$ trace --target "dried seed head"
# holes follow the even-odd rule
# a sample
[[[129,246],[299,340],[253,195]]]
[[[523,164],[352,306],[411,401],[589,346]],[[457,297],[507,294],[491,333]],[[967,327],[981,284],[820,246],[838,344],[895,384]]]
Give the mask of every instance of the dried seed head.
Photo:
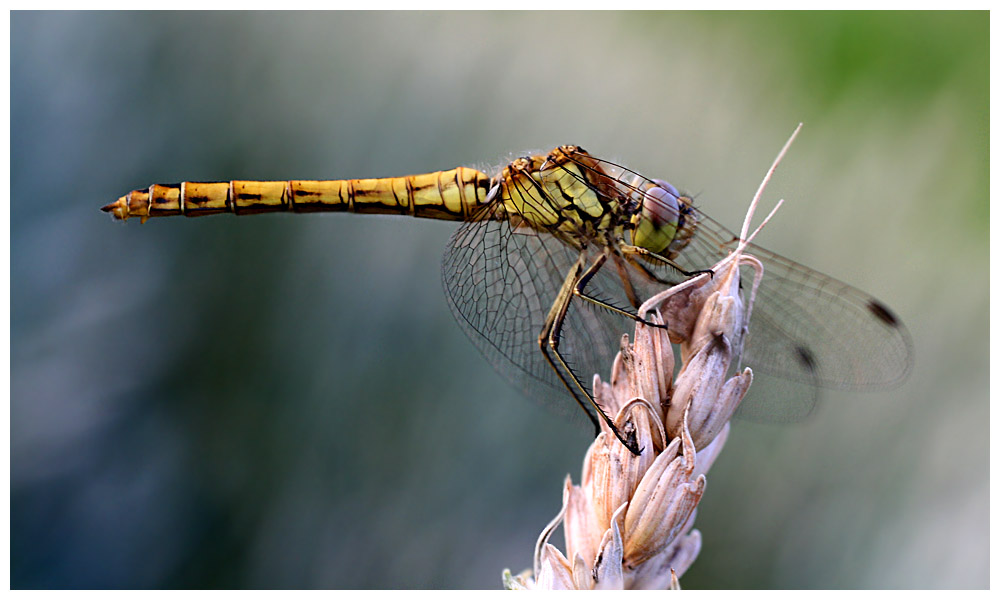
[[[687,521],[704,492],[706,478],[702,475],[693,478],[695,467],[695,454],[693,444],[685,429],[680,438],[675,438],[668,449],[660,454],[646,473],[636,490],[625,517],[626,546],[625,551],[625,561],[628,566],[635,566],[655,556],[674,540]]]
[[[729,421],[753,380],[749,369],[727,378],[742,342],[747,311],[739,294],[739,266],[759,264],[752,257],[738,256],[719,264],[713,275],[691,279],[653,298],[639,309],[653,321],[670,323],[669,331],[637,322],[633,344],[623,335],[621,350],[614,362],[609,384],[595,375],[593,390],[599,405],[615,412],[614,424],[627,435],[634,435],[642,451],[634,456],[605,426],[585,456],[580,486],[574,486],[568,477],[563,485],[563,511],[540,536],[536,558],[536,580],[526,576],[506,579],[508,587],[567,588],[585,589],[679,587],[678,579],[694,560],[701,546],[701,536],[693,527],[697,506],[706,488],[706,473],[726,441]],[[559,522],[563,527],[567,552],[565,556],[547,541]],[[671,341],[679,343],[684,365],[673,382],[674,357]]]
[[[729,421],[753,380],[749,369],[726,379],[734,358],[739,356],[763,268],[758,260],[743,252],[758,230],[748,236],[750,220],[766,183],[797,133],[797,128],[765,177],[750,206],[735,251],[713,267],[711,272],[688,280],[648,299],[638,310],[639,315],[652,315],[653,322],[669,324],[669,332],[637,323],[633,345],[624,335],[607,384],[595,376],[593,390],[597,401],[616,415],[615,426],[640,441],[641,455],[633,456],[605,427],[584,458],[582,484],[577,488],[566,478],[562,511],[543,531],[536,546],[535,581],[527,573],[514,578],[505,570],[504,581],[507,589],[548,588],[574,588],[680,589],[679,579],[696,557],[701,546],[700,532],[692,529],[697,505],[705,489],[706,474],[726,441]],[[552,531],[563,520],[569,560],[547,542]],[[756,274],[745,305],[740,293],[740,266],[751,266]],[[671,384],[674,364],[671,342],[679,344],[683,366],[677,380]]]
[[[556,590],[575,589],[572,573],[567,560],[555,546],[545,543],[542,547],[540,555],[540,567],[535,585],[539,588]]]
[[[586,493],[579,487],[572,484],[571,478],[567,476],[564,486],[563,503],[565,510],[565,516],[563,526],[567,555],[575,559],[581,559],[588,565],[592,565],[604,531],[597,523],[596,515],[591,500],[591,495]]]
[[[592,581],[589,589],[623,589],[624,583],[623,560],[623,544],[620,525],[625,508],[623,504],[613,516],[610,527],[604,534],[601,544],[601,551],[598,555],[592,573]],[[586,579],[580,578],[586,583]]]

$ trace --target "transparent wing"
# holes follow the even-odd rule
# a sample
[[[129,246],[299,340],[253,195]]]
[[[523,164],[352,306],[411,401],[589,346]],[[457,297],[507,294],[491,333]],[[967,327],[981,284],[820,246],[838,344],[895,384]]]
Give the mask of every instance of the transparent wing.
[[[851,286],[752,244],[746,252],[759,258],[764,266],[764,274],[753,309],[743,356],[744,362],[774,375],[824,387],[854,390],[876,390],[892,386],[904,379],[912,363],[912,344],[908,333],[900,321],[877,299]],[[736,235],[702,213],[697,233],[677,261],[684,267],[689,258],[693,264],[716,261],[736,246]]]
[[[887,388],[902,381],[912,366],[912,342],[906,329],[885,305],[865,292],[755,245],[751,244],[746,252],[762,260],[764,275],[758,290],[743,351],[742,362],[752,367],[761,379],[780,378],[786,381],[767,387],[768,399],[752,390],[740,413],[754,420],[777,421],[799,421],[811,412],[817,397],[815,386],[850,390],[869,391]],[[698,225],[689,243],[673,260],[686,271],[708,269],[736,246],[737,236],[699,210],[694,210]],[[624,194],[639,195],[641,184],[658,184],[622,166],[598,159],[601,169],[614,175]],[[661,279],[678,282],[684,278],[676,273],[661,272]],[[742,281],[752,281],[749,269]]]
[[[905,378],[912,364],[912,344],[906,329],[884,304],[866,293],[753,244],[747,251],[762,261],[764,270],[743,348],[742,362],[753,367],[760,379],[779,378],[784,382],[750,394],[740,413],[756,421],[796,421],[808,415],[817,400],[816,386],[855,390],[875,390],[891,386]],[[567,398],[568,393],[538,347],[538,336],[560,287],[582,254],[588,265],[600,248],[583,248],[584,232],[557,235],[512,225],[496,201],[456,232],[443,259],[443,280],[450,306],[465,331],[498,370],[530,396],[549,404],[552,398]],[[561,351],[578,379],[586,385],[594,373],[605,374],[624,334],[632,331],[632,321],[574,298],[561,331]],[[622,285],[626,278],[643,299],[670,283],[678,283],[686,277],[669,267],[645,265],[662,283],[656,283],[616,256],[599,272],[586,289],[589,294],[622,309],[632,305]],[[564,169],[565,176],[577,178],[606,199],[623,206],[642,197],[642,185],[659,185],[617,164],[587,156],[574,164],[601,184],[593,184],[580,174]],[[710,268],[736,245],[736,235],[700,211],[692,209],[698,225],[687,246],[673,259],[681,269],[691,272]]]
[[[500,213],[502,206],[486,205],[474,220],[464,223],[453,236],[443,257],[442,270],[444,287],[450,308],[463,329],[492,365],[507,379],[531,398],[556,410],[559,414],[580,417],[584,415],[540,350],[538,340],[547,316],[565,279],[583,253],[588,265],[597,255],[599,248],[580,249],[546,232],[515,227]],[[590,390],[593,374],[598,373],[606,378],[623,334],[632,331],[635,322],[575,298],[571,303],[560,334],[560,352],[585,388]],[[617,306],[627,306],[620,277],[614,267],[600,270],[587,287],[587,292]]]

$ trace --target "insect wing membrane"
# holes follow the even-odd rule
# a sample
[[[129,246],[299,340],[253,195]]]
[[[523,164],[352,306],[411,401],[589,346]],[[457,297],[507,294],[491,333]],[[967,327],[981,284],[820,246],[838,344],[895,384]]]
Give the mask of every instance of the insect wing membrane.
[[[874,390],[889,387],[905,378],[912,361],[912,345],[907,330],[878,300],[851,286],[750,243],[747,252],[761,260],[765,270],[753,308],[743,358],[745,363],[774,375],[824,387],[853,390]],[[707,216],[699,215],[699,227],[689,246],[677,260],[683,265],[713,262],[735,245],[735,235]]]

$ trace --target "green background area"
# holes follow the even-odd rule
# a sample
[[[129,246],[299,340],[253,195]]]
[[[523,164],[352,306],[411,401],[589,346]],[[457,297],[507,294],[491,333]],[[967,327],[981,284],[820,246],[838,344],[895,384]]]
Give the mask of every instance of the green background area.
[[[811,420],[791,427],[738,423],[714,468],[697,519],[704,549],[681,583],[688,588],[982,588],[988,586],[988,13],[12,13],[11,23],[11,587],[173,587],[498,588],[502,568],[529,568],[536,535],[559,509],[564,475],[578,476],[591,429],[525,400],[492,371],[453,321],[440,288],[439,257],[455,224],[357,215],[275,215],[112,223],[96,208],[150,182],[373,177],[499,164],[523,152],[571,143],[697,194],[700,208],[735,229],[772,158],[799,121],[806,125],[764,198],[787,202],[759,240],[767,247],[875,294],[897,312],[912,332],[917,360],[908,382],[879,395],[829,392]]]

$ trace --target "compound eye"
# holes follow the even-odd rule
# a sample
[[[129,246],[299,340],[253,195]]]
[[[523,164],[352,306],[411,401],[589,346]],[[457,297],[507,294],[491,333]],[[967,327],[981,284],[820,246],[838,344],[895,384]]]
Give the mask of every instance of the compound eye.
[[[668,183],[660,181],[655,181],[660,187],[653,187],[645,191],[642,211],[644,216],[651,220],[654,225],[659,228],[665,225],[676,225],[679,219],[679,208],[677,200],[678,193],[676,189]]]
[[[672,194],[675,198],[680,197],[680,193],[673,185],[666,181],[658,179],[654,179],[653,182],[662,188],[666,190]]]

